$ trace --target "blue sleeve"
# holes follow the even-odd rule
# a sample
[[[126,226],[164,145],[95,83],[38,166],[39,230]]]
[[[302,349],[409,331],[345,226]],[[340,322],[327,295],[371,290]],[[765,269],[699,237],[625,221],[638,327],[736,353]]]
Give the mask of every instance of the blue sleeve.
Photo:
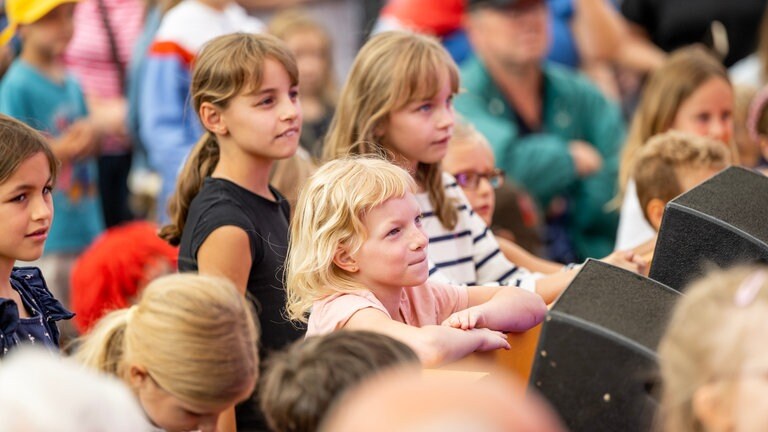
[[[141,84],[139,103],[139,118],[140,136],[146,148],[150,166],[160,174],[164,182],[174,182],[187,154],[198,138],[190,127],[190,117],[195,115],[188,101],[190,74],[188,67],[179,58],[172,56],[153,56],[151,53],[146,62],[146,73]],[[192,120],[197,121],[196,117]]]
[[[29,98],[25,96],[25,92],[22,86],[13,85],[13,83],[3,82],[0,88],[0,112],[6,115],[10,116],[28,124],[29,125],[38,129],[40,125],[35,125],[29,105]]]

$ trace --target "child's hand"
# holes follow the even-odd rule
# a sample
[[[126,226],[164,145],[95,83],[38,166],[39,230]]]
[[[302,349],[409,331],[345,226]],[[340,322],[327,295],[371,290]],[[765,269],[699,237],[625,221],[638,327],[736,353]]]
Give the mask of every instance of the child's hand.
[[[509,350],[511,347],[508,342],[506,334],[485,328],[474,328],[466,331],[472,333],[478,337],[483,341],[476,351],[489,351],[499,349]]]
[[[600,260],[606,263],[640,274],[646,274],[647,261],[641,256],[631,251],[617,251]]]
[[[84,120],[79,120],[72,124],[55,144],[56,155],[67,161],[76,161],[86,158],[95,154],[98,147],[98,136],[96,128],[91,122]]]
[[[471,307],[452,314],[445,320],[441,324],[441,325],[455,328],[465,330],[471,329],[479,327],[484,327],[484,319],[482,313],[482,311],[475,307]]]
[[[577,140],[569,142],[569,151],[572,157],[577,174],[580,177],[587,177],[597,172],[601,169],[603,162],[603,158],[593,145],[585,141]]]

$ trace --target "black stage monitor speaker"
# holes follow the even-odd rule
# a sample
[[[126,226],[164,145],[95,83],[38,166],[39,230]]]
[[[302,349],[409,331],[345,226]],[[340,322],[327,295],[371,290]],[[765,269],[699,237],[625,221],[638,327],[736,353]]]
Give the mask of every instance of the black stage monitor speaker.
[[[649,277],[677,290],[683,290],[688,283],[704,274],[710,265],[725,268],[742,263],[768,262],[768,177],[743,168],[731,167],[667,203],[655,250]]]
[[[551,309],[544,322],[529,384],[547,398],[572,432],[599,431],[645,432],[651,430],[657,405],[652,389],[658,374],[656,350],[674,304],[681,293],[644,277],[599,261],[589,260]]]

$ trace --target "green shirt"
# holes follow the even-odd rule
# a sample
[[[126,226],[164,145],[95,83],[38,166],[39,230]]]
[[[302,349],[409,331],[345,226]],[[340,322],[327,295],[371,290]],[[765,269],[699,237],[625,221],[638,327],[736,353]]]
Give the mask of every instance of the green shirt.
[[[494,151],[497,166],[505,170],[510,177],[529,191],[541,207],[545,208],[554,197],[561,196],[568,198],[570,205],[568,230],[577,253],[581,258],[605,256],[613,250],[618,218],[616,211],[606,211],[606,205],[616,194],[619,154],[625,135],[625,127],[619,108],[603,96],[598,89],[585,78],[564,68],[550,64],[542,65],[543,85],[542,124],[540,130],[521,136],[514,109],[504,97],[479,59],[474,57],[465,62],[461,70],[463,92],[456,98],[455,106],[458,112],[487,137]],[[600,171],[586,178],[578,178],[568,147],[571,140],[581,140],[591,143],[603,157],[603,166]]]

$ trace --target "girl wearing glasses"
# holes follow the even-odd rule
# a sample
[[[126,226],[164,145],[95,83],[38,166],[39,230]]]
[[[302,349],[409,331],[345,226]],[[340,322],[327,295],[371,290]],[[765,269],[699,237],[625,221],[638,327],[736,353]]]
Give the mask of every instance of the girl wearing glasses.
[[[553,301],[570,282],[576,271],[562,272],[552,276],[540,277],[506,259],[486,224],[472,209],[453,176],[443,172],[441,161],[445,157],[454,126],[453,95],[459,90],[459,75],[457,67],[445,49],[435,40],[426,36],[402,32],[386,32],[371,38],[359,52],[342,92],[325,144],[324,155],[327,160],[354,154],[386,154],[390,160],[408,171],[413,176],[417,186],[416,198],[423,214],[423,228],[428,237],[429,275],[432,281],[471,285],[512,285],[535,291],[547,302]],[[611,256],[614,263],[636,271],[645,265],[631,254],[619,253]]]

